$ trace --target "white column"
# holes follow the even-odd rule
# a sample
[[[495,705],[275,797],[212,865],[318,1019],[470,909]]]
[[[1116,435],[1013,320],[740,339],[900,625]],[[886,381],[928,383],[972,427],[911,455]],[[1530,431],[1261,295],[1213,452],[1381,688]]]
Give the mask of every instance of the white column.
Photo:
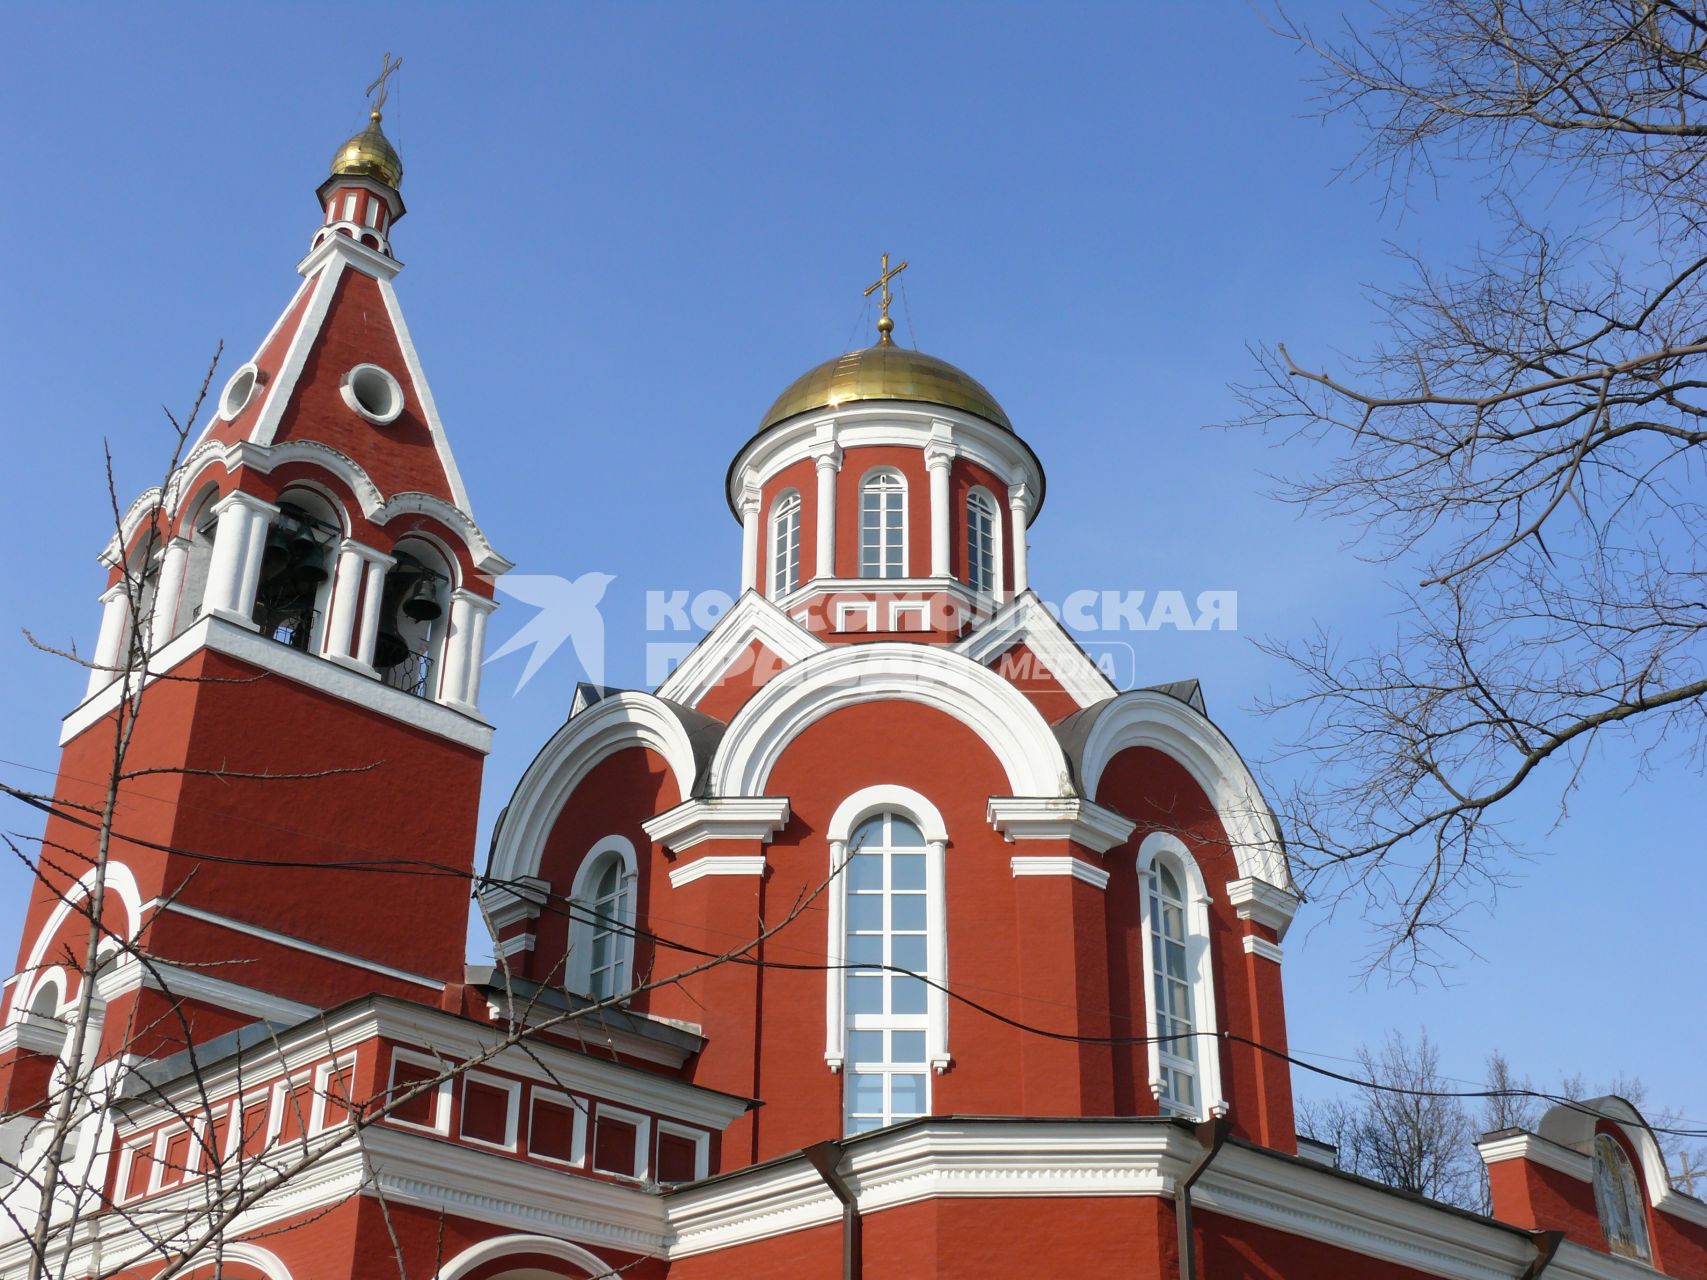
[[[130,600],[123,580],[99,597],[104,608],[86,693],[91,695],[111,682],[115,677],[128,631],[130,618]]]
[[[233,491],[212,508],[218,519],[203,602],[203,613],[216,615],[253,630],[257,627],[250,616],[268,522],[278,509],[272,504],[241,491]]]
[[[845,971],[840,968],[845,956],[845,882],[843,868],[847,858],[846,841],[832,839],[829,843],[831,882],[827,891],[826,912],[828,926],[827,957],[825,1059],[831,1071],[841,1072],[845,1061]]]
[[[363,547],[348,538],[341,543],[335,570],[327,623],[322,646],[323,655],[332,658],[347,658],[351,656],[351,644],[364,564]]]
[[[1027,531],[1030,494],[1026,485],[1019,484],[1010,486],[1009,495],[1011,517],[1010,526],[1013,554],[1013,590],[1016,598],[1028,589]]]
[[[741,588],[742,593],[756,589],[758,581],[761,497],[759,489],[749,481],[743,492],[741,503],[742,528],[743,532]]]
[[[817,483],[816,507],[815,578],[830,578],[835,576],[836,507],[837,480],[842,460],[842,450],[832,441],[814,451]]]
[[[484,645],[488,619],[497,602],[486,600],[482,597],[477,597],[473,617],[473,633],[469,643],[468,669],[465,702],[470,708],[478,709],[483,665]]]
[[[948,1045],[948,1001],[943,988],[948,987],[946,925],[948,914],[946,906],[945,841],[931,840],[927,847],[926,876],[926,904],[935,904],[928,919],[931,927],[927,936],[927,960],[929,975],[937,985],[927,987],[928,1026],[927,1033],[927,1056],[934,1071],[939,1074],[946,1071],[951,1061]]]
[[[459,589],[452,593],[448,628],[442,652],[443,671],[438,687],[439,695],[437,700],[472,713],[476,709],[479,690],[480,664],[483,651],[486,618],[496,606],[494,602],[465,589]]]
[[[360,627],[356,643],[355,659],[361,664],[371,669],[373,660],[386,572],[396,562],[392,557],[375,553],[364,556],[366,572],[363,587]]]
[[[929,478],[931,527],[930,548],[930,577],[941,578],[950,576],[949,556],[950,536],[950,472],[954,450],[934,443],[925,449],[924,456]]]
[[[172,538],[166,544],[154,599],[149,630],[153,646],[157,648],[171,639],[175,635],[179,600],[182,591],[188,563],[190,544],[186,538]]]

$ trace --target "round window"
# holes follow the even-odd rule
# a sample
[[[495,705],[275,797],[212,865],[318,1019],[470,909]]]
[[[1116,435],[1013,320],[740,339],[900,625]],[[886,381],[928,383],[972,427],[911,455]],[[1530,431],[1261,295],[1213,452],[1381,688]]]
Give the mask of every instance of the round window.
[[[252,361],[239,368],[227,382],[221,395],[220,404],[221,416],[228,421],[234,419],[249,403],[260,380],[258,367]]]
[[[382,426],[395,421],[402,411],[404,404],[403,392],[399,382],[388,372],[375,364],[360,364],[345,373],[341,386],[343,398],[350,408],[371,422]]]

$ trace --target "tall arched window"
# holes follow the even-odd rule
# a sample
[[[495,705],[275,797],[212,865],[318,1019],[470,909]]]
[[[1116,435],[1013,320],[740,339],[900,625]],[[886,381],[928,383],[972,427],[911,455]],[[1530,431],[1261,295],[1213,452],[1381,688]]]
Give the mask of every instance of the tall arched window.
[[[801,499],[797,492],[789,491],[780,497],[773,508],[770,527],[770,593],[773,598],[778,598],[794,590],[800,583]]]
[[[921,795],[898,786],[877,786],[844,800],[827,827],[835,886],[830,898],[826,1061],[843,1074],[844,1129],[852,1135],[930,1112],[930,1076],[947,1068],[946,940],[943,882],[946,835],[939,812]]]
[[[1144,903],[1142,928],[1151,1087],[1163,1112],[1199,1119],[1224,1109],[1220,1089],[1208,931],[1208,894],[1193,857],[1177,836],[1153,832],[1141,844],[1138,867]]]
[[[635,904],[636,861],[632,844],[620,836],[611,836],[593,847],[577,874],[571,896],[572,903],[569,964],[570,990],[596,1000],[608,1000],[628,990],[631,984],[632,944]]]
[[[846,1133],[857,1133],[923,1114],[928,1110],[927,1028],[928,1016],[927,985],[920,976],[928,972],[926,846],[920,830],[903,816],[886,812],[863,821],[850,840],[846,877],[846,962],[890,967],[846,970],[847,1056],[845,1075]]]
[[[1601,1132],[1594,1138],[1593,1179],[1595,1203],[1602,1231],[1612,1253],[1646,1262],[1651,1256],[1646,1214],[1641,1188],[1633,1168],[1622,1146],[1610,1135]]]
[[[865,578],[900,578],[906,574],[905,537],[905,482],[899,474],[892,471],[877,471],[866,477],[861,488],[860,521],[860,577]]]
[[[967,498],[967,533],[968,583],[974,591],[983,594],[997,593],[1000,568],[998,547],[1000,534],[999,516],[994,500],[986,490],[973,489]]]

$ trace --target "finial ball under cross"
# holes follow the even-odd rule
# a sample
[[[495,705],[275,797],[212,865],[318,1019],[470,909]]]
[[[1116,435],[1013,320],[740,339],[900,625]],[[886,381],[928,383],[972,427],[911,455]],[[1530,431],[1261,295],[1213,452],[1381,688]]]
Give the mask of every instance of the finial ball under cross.
[[[383,56],[381,73],[371,82],[366,91],[367,96],[374,97],[372,113],[375,120],[379,119],[384,105],[388,97],[388,88],[386,82],[390,75],[401,67],[403,59],[392,60],[388,50]]]
[[[894,323],[888,314],[892,299],[892,294],[888,286],[891,279],[898,275],[908,267],[909,263],[905,260],[891,270],[889,263],[889,254],[885,251],[881,256],[882,269],[879,279],[865,289],[862,296],[869,297],[872,293],[881,289],[880,300],[880,317],[877,323],[877,327],[880,333],[880,345],[890,344]]]

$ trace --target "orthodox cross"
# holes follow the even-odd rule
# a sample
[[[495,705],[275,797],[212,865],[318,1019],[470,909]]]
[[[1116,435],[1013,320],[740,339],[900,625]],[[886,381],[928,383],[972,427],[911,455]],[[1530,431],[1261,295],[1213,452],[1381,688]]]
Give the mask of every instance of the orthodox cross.
[[[892,301],[892,294],[889,288],[889,281],[907,268],[909,263],[905,260],[891,270],[889,263],[889,254],[885,251],[881,257],[881,273],[878,279],[864,290],[863,296],[868,297],[873,293],[881,289],[880,300],[880,316],[877,327],[882,335],[882,342],[890,341],[889,335],[895,325],[888,312]]]
[[[388,50],[383,57],[381,74],[367,87],[366,94],[371,97],[377,93],[372,109],[376,115],[381,111],[388,97],[387,78],[401,67],[403,59],[398,58],[394,63]]]

